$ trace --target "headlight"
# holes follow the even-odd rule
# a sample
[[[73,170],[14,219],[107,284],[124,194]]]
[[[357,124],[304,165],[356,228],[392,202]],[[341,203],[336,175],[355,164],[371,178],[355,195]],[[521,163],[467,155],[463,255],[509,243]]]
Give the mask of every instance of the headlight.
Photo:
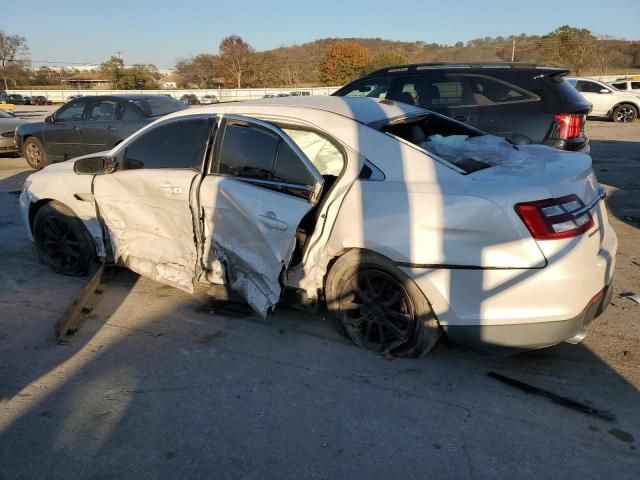
[[[0,135],[1,136],[5,138],[14,138],[15,136],[15,131],[7,131],[9,132],[5,132]]]
[[[29,188],[32,183],[33,182],[27,179],[23,184],[22,188],[22,192],[25,193]]]

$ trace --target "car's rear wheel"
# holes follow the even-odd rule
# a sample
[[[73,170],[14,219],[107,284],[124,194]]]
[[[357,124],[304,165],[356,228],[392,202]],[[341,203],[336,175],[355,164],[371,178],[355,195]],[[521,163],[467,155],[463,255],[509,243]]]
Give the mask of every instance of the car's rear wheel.
[[[82,222],[69,208],[62,204],[52,201],[39,208],[34,218],[32,230],[37,251],[42,260],[58,273],[73,276],[86,275],[95,259],[95,249],[92,238]]]
[[[391,354],[403,357],[420,357],[429,352],[435,345],[442,331],[427,300],[415,283],[396,267],[394,263],[379,254],[360,250],[351,250],[337,260],[332,267],[327,277],[325,291],[327,306],[339,331],[347,336],[360,347],[378,354]]]
[[[619,123],[629,123],[633,122],[637,119],[638,115],[638,111],[633,105],[627,104],[623,104],[614,108],[612,114],[612,118],[614,122]]]
[[[29,137],[24,141],[23,150],[25,158],[30,167],[37,170],[42,169],[50,163],[47,155],[41,142],[37,139],[33,137]]]

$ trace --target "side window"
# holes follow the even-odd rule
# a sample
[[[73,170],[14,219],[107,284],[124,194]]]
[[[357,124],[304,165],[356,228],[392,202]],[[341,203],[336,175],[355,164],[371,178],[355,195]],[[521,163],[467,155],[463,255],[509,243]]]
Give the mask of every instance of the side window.
[[[220,156],[218,172],[225,175],[238,176],[267,180],[272,180],[273,168],[280,140],[275,134],[264,128],[247,124],[229,122],[225,130]]]
[[[633,82],[633,80],[630,84],[631,89],[637,90],[635,89],[640,89],[640,82]]]
[[[385,99],[388,91],[391,80],[390,78],[380,78],[378,79],[372,79],[364,80],[355,84],[343,93],[342,96],[351,97],[364,97],[381,99]]]
[[[311,186],[315,184],[315,179],[312,173],[297,154],[283,138],[271,131],[260,126],[230,121],[225,130],[220,157],[218,173],[228,175],[301,185]]]
[[[63,107],[55,113],[55,121],[60,122],[81,121],[83,117],[83,113],[85,108],[86,102],[85,98],[71,103]]]
[[[534,100],[535,98],[526,92],[508,83],[485,77],[477,76],[468,76],[467,79],[470,85],[474,103],[478,105],[489,105],[508,102]]]
[[[616,88],[620,90],[627,90],[627,82],[621,82],[619,83],[612,83],[611,85]]]
[[[605,87],[603,87],[597,83],[585,81],[578,81],[576,87],[578,91],[588,93],[600,93],[600,90]]]
[[[316,132],[299,129],[287,128],[282,129],[286,134],[300,149],[317,169],[321,175],[339,176],[343,169],[345,164],[345,159],[341,151],[331,142]]]
[[[140,168],[153,169],[174,168],[172,169],[187,168],[200,169],[212,127],[212,119],[204,118],[189,118],[167,122],[145,132],[126,146],[127,150],[124,165],[125,169]]]
[[[285,141],[280,141],[274,169],[273,180],[294,184],[311,186],[315,184],[315,180],[312,174],[302,162],[298,155],[294,151]]]
[[[427,108],[433,108],[466,105],[473,103],[469,98],[464,85],[459,76],[442,75],[425,75],[423,76],[410,76],[398,78],[394,83],[388,98],[405,103],[418,105]]]
[[[110,100],[103,100],[96,102],[90,107],[89,112],[87,118],[88,121],[109,121],[113,120],[115,115],[118,104],[118,102]]]
[[[119,108],[116,114],[118,119],[124,121],[137,121],[143,118],[142,114],[140,113],[131,105],[119,104]]]

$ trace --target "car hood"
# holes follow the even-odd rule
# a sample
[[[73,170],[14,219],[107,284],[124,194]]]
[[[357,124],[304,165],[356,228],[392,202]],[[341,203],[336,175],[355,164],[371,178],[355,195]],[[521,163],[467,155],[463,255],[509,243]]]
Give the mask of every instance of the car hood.
[[[16,118],[0,118],[0,133],[2,133],[14,130],[19,126],[27,122],[24,120]]]

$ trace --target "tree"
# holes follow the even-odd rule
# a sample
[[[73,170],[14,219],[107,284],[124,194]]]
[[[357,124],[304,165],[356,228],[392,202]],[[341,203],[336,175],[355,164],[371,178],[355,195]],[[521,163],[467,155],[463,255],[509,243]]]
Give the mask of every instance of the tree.
[[[179,59],[176,64],[176,73],[182,76],[186,79],[186,83],[190,85],[195,85],[199,88],[213,88],[219,85],[218,79],[222,76],[221,71],[220,58],[215,55],[204,53],[188,59]]]
[[[252,47],[247,43],[238,35],[233,34],[224,38],[219,45],[219,52],[220,62],[222,66],[232,77],[235,81],[237,88],[241,88],[243,75],[251,70],[254,51]]]
[[[335,42],[328,47],[325,53],[320,61],[318,69],[320,80],[324,85],[342,85],[359,76],[363,69],[371,60],[371,56],[368,50],[357,43],[353,42]]]
[[[115,89],[123,88],[123,80],[125,75],[124,71],[125,71],[124,63],[121,58],[113,55],[110,59],[101,64],[100,71],[111,84],[111,87]]]
[[[26,38],[18,35],[10,35],[0,30],[0,71],[4,84],[5,89],[8,89],[8,79],[13,79],[15,85],[16,76],[24,74],[24,68],[29,60],[25,58],[28,53],[28,47],[26,42]]]
[[[575,75],[580,76],[586,68],[592,65],[593,61],[593,56],[596,39],[588,29],[580,29],[565,25],[558,28],[549,34],[541,38],[547,45],[551,62],[561,66],[568,67]]]
[[[156,66],[152,64],[136,64],[124,69],[121,88],[126,89],[150,89],[157,88],[157,83],[160,77],[160,75]]]

